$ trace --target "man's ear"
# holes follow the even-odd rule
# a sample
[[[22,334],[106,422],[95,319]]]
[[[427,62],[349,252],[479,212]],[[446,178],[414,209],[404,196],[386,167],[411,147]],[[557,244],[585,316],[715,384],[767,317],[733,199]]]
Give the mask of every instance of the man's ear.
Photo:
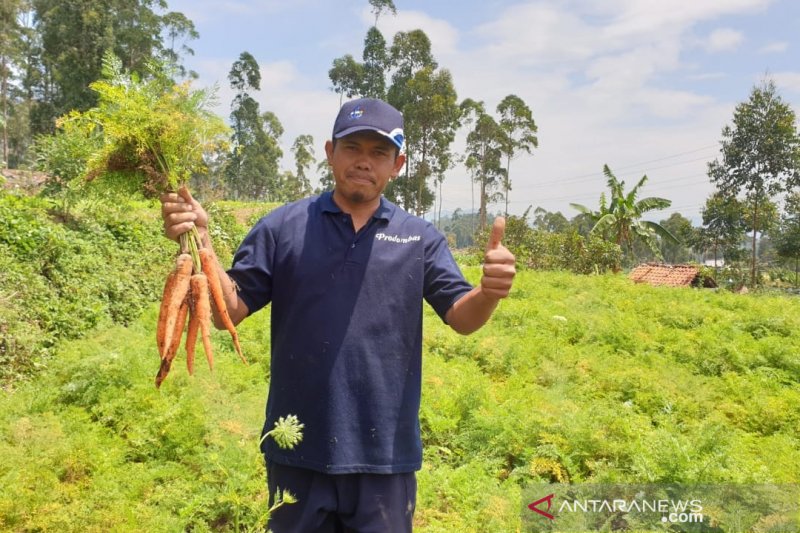
[[[327,158],[329,164],[332,164],[334,148],[333,143],[331,140],[327,140],[325,144],[325,150]]]
[[[404,153],[400,153],[395,159],[394,166],[394,172],[392,178],[397,177],[406,161],[406,156]]]

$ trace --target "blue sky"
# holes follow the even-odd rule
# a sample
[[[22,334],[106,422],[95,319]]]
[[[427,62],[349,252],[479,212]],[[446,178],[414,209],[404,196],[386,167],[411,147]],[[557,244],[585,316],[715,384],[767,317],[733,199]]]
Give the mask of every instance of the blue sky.
[[[383,15],[377,25],[389,42],[396,32],[420,28],[430,36],[438,63],[452,72],[459,100],[468,97],[483,101],[492,110],[506,94],[517,94],[529,105],[539,128],[539,149],[512,161],[510,211],[519,215],[530,205],[574,216],[570,201],[595,206],[606,184],[601,170],[605,163],[630,186],[644,174],[650,177],[643,193],[673,199],[673,207],[650,218],[661,220],[676,210],[698,222],[700,210],[712,187],[706,176],[706,163],[717,157],[722,127],[731,123],[733,110],[767,74],[776,82],[781,97],[797,111],[800,98],[800,3],[789,0],[546,0],[535,1],[465,0],[460,2],[396,0],[397,16]],[[232,95],[226,75],[242,50],[252,53],[262,68],[262,90],[257,96],[263,109],[275,112],[284,126],[284,168],[292,167],[289,148],[296,135],[313,134],[319,159],[340,102],[326,75],[334,58],[348,53],[360,58],[364,37],[373,20],[367,1],[169,0],[169,9],[181,11],[194,21],[201,37],[189,44],[197,53],[185,63],[200,74],[197,86],[219,85],[219,114],[228,117]],[[445,182],[444,210],[472,207],[470,180],[462,165],[451,170]],[[464,150],[463,132],[452,146],[458,153]]]

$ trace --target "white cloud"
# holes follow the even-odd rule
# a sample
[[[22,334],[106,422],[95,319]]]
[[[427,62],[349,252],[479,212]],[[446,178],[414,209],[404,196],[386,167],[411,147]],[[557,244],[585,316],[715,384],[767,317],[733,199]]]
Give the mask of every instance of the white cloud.
[[[452,71],[460,97],[471,96],[483,99],[490,110],[510,91],[520,96],[531,108],[539,129],[539,147],[532,156],[522,155],[512,163],[511,213],[520,213],[529,205],[561,210],[568,217],[573,216],[568,202],[594,204],[606,184],[601,172],[604,162],[613,168],[709,146],[718,140],[720,129],[730,118],[732,104],[686,89],[676,89],[663,82],[680,74],[710,79],[726,76],[722,73],[697,74],[687,59],[698,42],[691,37],[694,25],[734,13],[748,13],[766,6],[762,0],[739,0],[722,3],[702,0],[676,10],[673,2],[599,0],[595,2],[530,2],[509,7],[474,31],[473,48],[458,53],[445,65]],[[635,178],[646,172],[651,176],[650,186],[689,176],[689,181],[697,180],[691,187],[674,187],[664,192],[685,215],[696,215],[709,189],[704,159],[648,172],[645,167]],[[445,184],[445,208],[470,206],[470,186],[464,167],[453,170]],[[713,40],[717,49],[735,44],[737,37],[727,32],[718,32]],[[699,154],[713,160],[714,148]]]
[[[384,14],[379,18],[378,28],[387,40],[387,44],[391,45],[393,36],[398,32],[422,29],[430,39],[434,57],[448,56],[455,52],[458,44],[459,36],[457,29],[448,22],[443,20],[434,18],[420,11],[407,11],[400,9],[396,15]],[[362,20],[370,26],[374,23],[374,16],[368,8],[363,8],[361,15]]]
[[[710,52],[721,52],[734,50],[744,41],[744,35],[738,31],[726,28],[722,28],[712,32],[708,38],[706,45],[706,49]]]
[[[775,73],[770,76],[775,82],[779,92],[784,90],[796,93],[800,93],[800,72],[791,72],[785,71]]]
[[[723,72],[706,72],[702,73],[694,74],[687,78],[694,81],[700,81],[721,79],[726,78],[727,74]]]
[[[543,3],[516,4],[502,12],[499,17],[478,27],[475,32],[477,36],[485,40],[488,44],[486,51],[494,58],[521,66],[536,66],[579,62],[587,59],[608,47],[597,31],[564,5]]]
[[[768,54],[779,53],[783,53],[787,51],[789,46],[789,43],[785,41],[780,41],[776,42],[771,42],[759,49],[759,53]]]

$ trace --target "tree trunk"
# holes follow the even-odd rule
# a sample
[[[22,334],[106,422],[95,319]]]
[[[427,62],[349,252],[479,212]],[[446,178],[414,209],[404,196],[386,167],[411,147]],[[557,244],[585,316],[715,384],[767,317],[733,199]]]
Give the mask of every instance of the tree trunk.
[[[475,213],[474,206],[475,206],[474,195],[474,183],[475,181],[473,177],[470,177],[471,185],[471,215],[470,220],[471,230],[471,234],[474,238],[475,233],[475,229],[474,225],[475,217],[474,218]]]
[[[3,100],[3,108],[2,112],[3,126],[3,136],[2,140],[3,144],[3,161],[2,159],[3,166],[8,166],[8,114],[7,105],[8,101],[7,94],[7,86],[8,72],[5,60],[0,65],[0,72],[2,75],[2,80],[0,83],[0,96]]]
[[[798,262],[800,259],[800,258],[796,257],[795,264],[795,288],[798,288]]]
[[[443,194],[442,189],[443,179],[439,179],[439,202],[438,217],[437,217],[439,226],[441,223],[441,214],[443,199]]]
[[[487,218],[486,209],[487,202],[486,195],[486,183],[487,179],[486,172],[486,149],[484,144],[482,149],[481,168],[480,206],[479,215],[479,228],[482,229],[485,227]]]
[[[717,281],[718,269],[718,239],[719,238],[715,237],[714,244],[714,270],[715,272],[714,279],[715,283]]]
[[[422,159],[420,167],[423,171],[418,180],[417,209],[418,216],[424,216],[423,201],[423,187],[427,179],[427,167],[426,163],[427,149],[426,135],[423,131],[422,155]]]
[[[756,285],[756,245],[757,243],[756,236],[758,224],[758,195],[754,199],[753,226],[752,249],[751,276],[751,285],[754,289]]]
[[[505,213],[504,215],[507,219],[508,215],[509,194],[510,184],[510,175],[509,177],[510,169],[510,162],[511,156],[510,158],[510,154],[507,158],[507,163],[505,181]]]

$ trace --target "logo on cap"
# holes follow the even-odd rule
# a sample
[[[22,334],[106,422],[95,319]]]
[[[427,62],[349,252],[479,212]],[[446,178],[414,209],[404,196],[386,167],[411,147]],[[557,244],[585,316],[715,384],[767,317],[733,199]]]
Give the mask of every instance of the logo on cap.
[[[349,118],[352,120],[358,119],[362,117],[364,113],[364,109],[361,106],[357,107],[349,114]]]

